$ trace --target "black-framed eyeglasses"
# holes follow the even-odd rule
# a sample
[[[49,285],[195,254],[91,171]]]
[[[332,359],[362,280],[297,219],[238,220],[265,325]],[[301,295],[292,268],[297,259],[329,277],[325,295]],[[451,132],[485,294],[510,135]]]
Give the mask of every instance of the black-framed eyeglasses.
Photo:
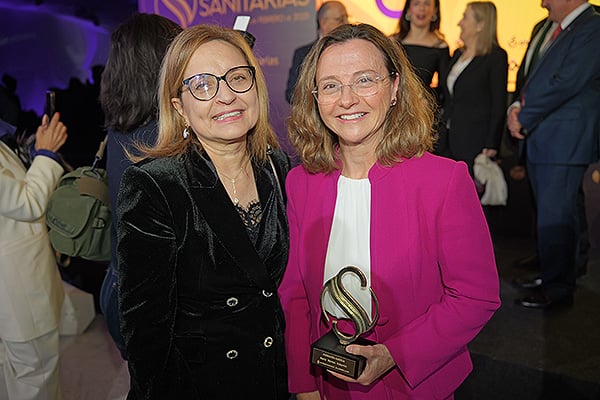
[[[218,76],[208,73],[200,73],[187,78],[182,81],[183,86],[187,87],[191,95],[196,99],[202,101],[208,101],[215,97],[218,92],[220,81],[224,81],[231,90],[236,93],[243,93],[247,92],[253,87],[255,80],[255,68],[251,66],[238,66],[230,69],[222,76]]]
[[[348,86],[356,96],[367,97],[377,94],[380,88],[380,83],[386,79],[396,76],[396,71],[383,76],[373,71],[369,71],[359,75],[359,77],[353,82],[349,84],[343,84],[339,81],[335,79],[325,79],[318,83],[316,88],[312,92],[315,98],[319,104],[330,104],[336,102],[341,98],[343,87]]]

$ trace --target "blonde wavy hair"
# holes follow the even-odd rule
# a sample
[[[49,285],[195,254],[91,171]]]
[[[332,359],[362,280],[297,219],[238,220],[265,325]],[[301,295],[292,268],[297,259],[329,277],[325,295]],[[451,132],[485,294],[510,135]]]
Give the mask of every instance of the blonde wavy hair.
[[[255,85],[257,92],[259,110],[257,124],[247,133],[246,147],[250,158],[255,161],[267,161],[267,147],[280,148],[269,119],[269,102],[266,81],[259,64],[250,47],[240,32],[231,29],[213,25],[200,24],[188,28],[181,32],[173,41],[169,47],[162,63],[158,93],[159,114],[158,121],[158,137],[155,146],[137,145],[140,156],[129,156],[136,161],[147,158],[178,156],[185,153],[192,145],[198,151],[202,151],[202,145],[193,133],[188,139],[184,139],[182,132],[186,127],[184,119],[176,110],[171,102],[171,98],[181,98],[183,75],[192,55],[199,46],[215,40],[220,40],[230,44],[237,48],[244,56],[248,65],[255,68]],[[199,101],[194,98],[190,101]]]
[[[337,135],[326,126],[320,116],[317,103],[312,93],[316,85],[317,64],[323,51],[330,46],[355,39],[366,40],[379,49],[389,73],[396,72],[399,78],[399,85],[396,95],[398,103],[389,109],[386,119],[382,127],[383,136],[376,149],[377,160],[382,165],[391,166],[406,158],[421,156],[424,152],[432,150],[435,142],[435,136],[433,132],[435,104],[433,97],[423,86],[414,72],[403,50],[396,40],[389,38],[376,28],[367,24],[347,24],[339,27],[323,37],[314,45],[303,63],[293,97],[291,115],[287,122],[289,139],[308,172],[316,173],[320,172],[328,173],[340,168],[338,149],[339,143]]]

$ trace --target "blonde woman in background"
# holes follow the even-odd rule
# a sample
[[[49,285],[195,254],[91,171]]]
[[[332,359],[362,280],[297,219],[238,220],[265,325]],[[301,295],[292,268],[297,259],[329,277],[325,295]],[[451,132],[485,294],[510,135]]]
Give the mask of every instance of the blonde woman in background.
[[[496,157],[505,127],[505,121],[507,101],[507,90],[508,60],[506,51],[499,46],[497,36],[497,13],[495,5],[488,1],[469,2],[459,24],[461,29],[460,38],[464,45],[454,52],[446,78],[442,83],[444,92],[444,101],[442,121],[443,127],[437,149],[438,153],[454,159],[466,162],[472,176],[475,156],[482,153],[490,157]]]

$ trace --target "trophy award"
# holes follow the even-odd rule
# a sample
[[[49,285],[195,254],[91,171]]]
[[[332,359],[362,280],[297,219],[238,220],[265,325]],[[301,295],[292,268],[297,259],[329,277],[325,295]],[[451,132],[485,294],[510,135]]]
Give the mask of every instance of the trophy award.
[[[345,349],[347,345],[354,343],[361,345],[375,345],[373,341],[359,337],[373,328],[379,316],[379,306],[378,301],[372,289],[369,289],[375,308],[375,315],[372,319],[360,304],[346,289],[342,283],[342,277],[346,274],[353,274],[358,277],[362,288],[366,288],[367,284],[366,276],[361,269],[355,266],[346,266],[340,270],[338,274],[327,281],[324,286],[321,293],[321,307],[323,315],[329,323],[331,317],[325,310],[323,304],[326,292],[330,294],[331,300],[339,306],[354,324],[355,330],[354,334],[343,333],[337,327],[338,320],[332,320],[332,330],[311,345],[311,363],[331,371],[356,379],[362,373],[367,360],[361,356],[347,353]]]

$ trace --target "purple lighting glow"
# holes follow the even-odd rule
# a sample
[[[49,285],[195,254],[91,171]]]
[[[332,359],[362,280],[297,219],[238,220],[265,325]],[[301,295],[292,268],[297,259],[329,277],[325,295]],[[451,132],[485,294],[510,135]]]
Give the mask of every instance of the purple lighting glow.
[[[383,0],[375,0],[376,4],[381,13],[386,16],[390,18],[399,19],[403,11],[399,10],[392,10],[388,8],[387,7],[383,2]]]
[[[92,65],[105,64],[110,42],[110,32],[105,28],[96,26],[91,22],[71,16],[51,12],[47,7],[30,5],[16,5],[12,3],[0,2],[0,25],[2,29],[0,36],[0,75],[7,74],[16,79],[17,83],[16,95],[20,98],[22,111],[32,111],[39,115],[42,113],[45,99],[45,92],[49,87],[66,88],[73,77],[85,82],[89,76]]]

